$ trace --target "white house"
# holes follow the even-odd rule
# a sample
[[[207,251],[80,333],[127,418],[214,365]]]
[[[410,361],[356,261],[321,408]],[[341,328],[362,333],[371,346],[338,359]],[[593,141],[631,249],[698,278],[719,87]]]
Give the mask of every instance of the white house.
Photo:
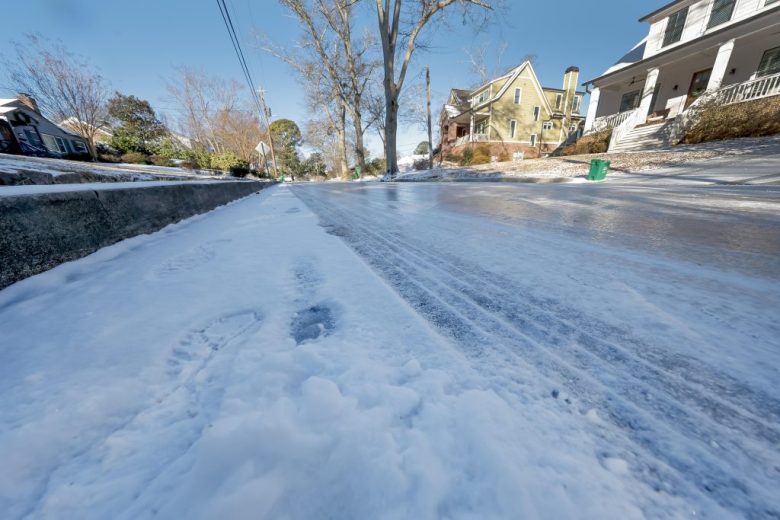
[[[584,83],[592,88],[585,126],[585,133],[614,128],[610,150],[623,150],[662,142],[671,133],[662,131],[662,127],[685,118],[686,112],[701,96],[724,103],[740,102],[780,94],[780,0],[674,0],[639,20],[649,24],[649,34],[613,66],[600,76]]]

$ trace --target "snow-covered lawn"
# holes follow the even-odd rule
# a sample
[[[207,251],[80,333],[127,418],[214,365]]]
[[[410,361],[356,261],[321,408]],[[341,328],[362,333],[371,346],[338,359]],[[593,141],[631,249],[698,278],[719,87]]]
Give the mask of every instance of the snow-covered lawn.
[[[69,519],[445,518],[578,519],[688,518],[695,513],[682,497],[639,481],[622,453],[605,450],[596,440],[602,430],[611,428],[595,409],[580,410],[567,404],[566,392],[552,396],[544,375],[517,383],[533,391],[511,399],[501,389],[507,382],[472,367],[472,361],[441,336],[339,239],[317,226],[317,218],[283,185],[147,236],[136,237],[0,291],[0,509],[2,518]],[[713,505],[711,519],[724,512]]]
[[[466,167],[448,166],[421,171],[402,170],[398,180],[414,181],[471,179],[469,180],[487,180],[499,178],[515,179],[519,178],[536,180],[541,183],[554,178],[562,179],[586,177],[591,159],[600,159],[612,161],[609,177],[620,177],[627,172],[651,172],[671,167],[677,167],[694,163],[705,163],[713,159],[724,158],[738,159],[746,156],[759,157],[770,157],[780,155],[780,136],[773,137],[749,138],[711,142],[693,145],[682,145],[660,150],[566,156],[497,163]]]
[[[233,178],[227,175],[216,175],[211,172],[172,167],[165,167],[150,165],[101,163],[0,154],[0,186],[20,184],[64,184],[88,182],[131,182],[170,179],[200,179]]]

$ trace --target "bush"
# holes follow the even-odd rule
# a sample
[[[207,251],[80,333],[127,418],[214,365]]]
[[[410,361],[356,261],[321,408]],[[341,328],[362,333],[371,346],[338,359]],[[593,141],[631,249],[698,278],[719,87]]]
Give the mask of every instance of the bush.
[[[461,166],[466,166],[471,165],[474,157],[474,152],[471,147],[467,147],[463,152],[460,162],[459,162]]]
[[[497,158],[498,163],[499,162],[507,162],[511,160],[511,157],[507,151],[504,151],[500,152]]]
[[[98,161],[100,162],[113,163],[117,163],[121,162],[121,159],[115,155],[111,154],[107,154],[99,153],[98,156]]]
[[[683,138],[682,143],[687,144],[694,144],[717,140],[732,139],[746,137],[759,137],[780,134],[780,97],[774,97],[724,106],[712,105],[703,107],[697,115],[696,122]]]
[[[177,166],[184,169],[192,170],[196,169],[197,165],[193,161],[183,160],[179,162],[178,162]]]
[[[413,170],[417,171],[426,170],[430,169],[430,163],[428,159],[418,159],[413,162],[413,167],[412,165]]]
[[[210,161],[212,169],[217,169],[223,171],[230,171],[235,167],[248,166],[246,162],[242,160],[234,153],[230,152],[212,155]]]
[[[168,158],[163,156],[157,155],[153,155],[148,158],[150,159],[151,163],[157,166],[171,166],[171,160]]]
[[[230,173],[235,177],[243,178],[248,176],[250,172],[249,165],[246,163],[235,165],[230,167]]]
[[[486,164],[491,162],[491,151],[489,146],[485,145],[480,145],[476,147],[471,163],[473,165]]]
[[[601,131],[586,135],[582,137],[576,142],[564,148],[560,153],[561,156],[603,153],[607,153],[612,134],[612,129]]]
[[[451,152],[449,152],[444,155],[444,160],[448,162],[460,164],[462,160],[463,160],[461,155]]]
[[[129,152],[121,155],[121,162],[125,163],[136,164],[152,164],[149,160],[149,156],[139,152]]]

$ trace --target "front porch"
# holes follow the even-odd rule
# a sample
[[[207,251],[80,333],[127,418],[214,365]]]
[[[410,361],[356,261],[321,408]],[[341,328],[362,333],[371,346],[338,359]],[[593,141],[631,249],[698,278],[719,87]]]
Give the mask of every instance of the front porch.
[[[701,105],[705,99],[708,103],[727,104],[750,101],[780,94],[780,33],[769,27],[713,44],[702,42],[671,52],[666,56],[626,67],[594,81],[585,129],[585,134],[613,129],[613,140],[617,141],[638,126],[676,120],[688,113],[694,104]]]

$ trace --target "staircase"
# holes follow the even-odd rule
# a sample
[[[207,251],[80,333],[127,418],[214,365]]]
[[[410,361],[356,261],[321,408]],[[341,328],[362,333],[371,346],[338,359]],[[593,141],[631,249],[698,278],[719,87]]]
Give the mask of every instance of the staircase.
[[[662,121],[661,122],[637,126],[626,134],[619,142],[615,143],[610,147],[609,152],[616,153],[653,150],[666,148],[671,144],[663,131],[666,126],[666,122]]]

